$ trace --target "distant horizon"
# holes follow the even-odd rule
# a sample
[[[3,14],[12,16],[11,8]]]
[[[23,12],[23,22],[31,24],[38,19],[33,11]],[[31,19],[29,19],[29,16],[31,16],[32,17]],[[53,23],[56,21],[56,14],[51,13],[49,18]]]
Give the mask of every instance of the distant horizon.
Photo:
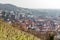
[[[49,9],[50,11],[50,9],[55,10],[60,10],[60,9],[52,8],[30,8],[18,6],[10,3],[0,3],[1,4],[10,4],[15,6],[18,7],[30,9],[47,9],[45,10]]]
[[[60,10],[60,9],[49,9],[39,8],[42,10]],[[14,5],[14,6],[18,7],[20,7],[13,4],[7,3],[0,3],[1,4],[7,4]],[[35,9],[33,8],[26,8],[29,9]],[[25,8],[23,7],[21,7],[21,8]],[[39,10],[37,7],[36,10],[38,9]]]
[[[60,0],[0,0],[0,3],[7,4],[12,4],[17,6],[20,7],[32,9],[60,9]]]

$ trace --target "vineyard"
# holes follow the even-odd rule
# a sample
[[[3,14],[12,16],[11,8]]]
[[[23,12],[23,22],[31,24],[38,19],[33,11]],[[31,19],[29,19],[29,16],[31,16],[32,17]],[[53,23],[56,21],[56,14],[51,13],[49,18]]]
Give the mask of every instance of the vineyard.
[[[0,40],[41,40],[39,38],[35,37],[35,36],[28,33],[22,31],[18,29],[11,26],[12,25],[5,22],[1,22],[0,20]]]

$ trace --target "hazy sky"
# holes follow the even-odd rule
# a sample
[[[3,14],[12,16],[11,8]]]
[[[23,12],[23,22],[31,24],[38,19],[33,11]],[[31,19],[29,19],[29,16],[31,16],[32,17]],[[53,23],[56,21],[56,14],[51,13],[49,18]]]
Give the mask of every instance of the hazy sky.
[[[46,9],[60,9],[60,0],[0,0],[0,3],[4,3],[5,4],[6,3],[13,4],[20,7],[29,8],[35,8],[35,9],[39,8],[40,10],[40,8],[43,9],[41,8]]]

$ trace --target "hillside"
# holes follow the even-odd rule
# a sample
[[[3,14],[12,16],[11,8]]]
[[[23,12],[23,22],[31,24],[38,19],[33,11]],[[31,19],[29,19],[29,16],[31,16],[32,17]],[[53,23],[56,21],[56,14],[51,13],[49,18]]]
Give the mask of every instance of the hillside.
[[[8,4],[1,4],[0,2],[0,10],[4,10],[13,11],[16,13],[30,13],[37,16],[38,14],[38,16],[41,15],[48,15],[53,16],[60,15],[59,12],[60,14],[60,10],[58,9],[31,9],[27,8],[17,7],[16,5]]]
[[[18,29],[11,26],[12,25],[5,22],[1,22],[0,20],[0,40],[41,40],[39,38],[35,37],[35,36],[22,31]]]

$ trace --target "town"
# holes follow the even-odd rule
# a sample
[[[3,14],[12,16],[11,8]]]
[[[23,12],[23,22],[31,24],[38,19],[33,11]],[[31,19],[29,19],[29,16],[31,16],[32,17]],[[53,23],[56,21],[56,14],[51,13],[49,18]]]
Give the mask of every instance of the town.
[[[12,24],[12,26],[16,27],[26,32],[27,32],[27,31],[33,34],[38,35],[44,35],[46,34],[41,34],[41,32],[44,33],[45,31],[45,33],[49,32],[53,32],[57,34],[60,34],[60,30],[59,32],[60,28],[59,17],[52,16],[54,17],[50,16],[45,15],[47,16],[40,16],[42,15],[38,16],[34,15],[30,13],[18,13],[20,12],[16,13],[14,11],[0,10],[0,19],[3,19],[4,21],[10,23],[8,24]],[[44,37],[45,38],[45,36],[41,37],[43,38]],[[28,31],[29,29],[31,31]],[[41,36],[37,36],[39,37]],[[37,32],[37,33],[36,34],[36,32]],[[38,34],[38,33],[39,33],[40,34]],[[44,39],[44,40],[45,40],[46,39]]]
[[[60,40],[60,1],[58,0],[0,0],[0,40]]]
[[[49,16],[51,17],[47,16],[45,17],[41,16],[37,16],[33,15],[30,13],[16,13],[15,15],[14,11],[9,11],[11,12],[0,10],[0,18],[2,18],[6,21],[10,23],[13,22],[19,22],[25,25],[26,25],[26,29],[29,29],[37,31],[57,31],[57,29],[58,29],[60,25],[59,26],[59,22],[57,18],[53,17]]]

